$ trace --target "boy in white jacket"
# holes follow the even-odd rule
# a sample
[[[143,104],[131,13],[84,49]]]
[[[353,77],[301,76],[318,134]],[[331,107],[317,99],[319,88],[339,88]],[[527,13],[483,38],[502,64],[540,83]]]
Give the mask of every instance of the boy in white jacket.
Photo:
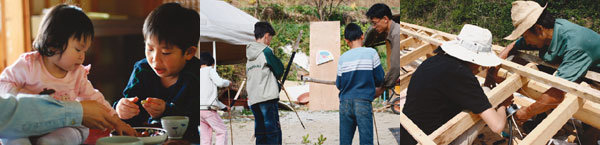
[[[201,68],[200,69],[200,127],[200,145],[212,145],[212,131],[214,130],[216,134],[216,145],[227,145],[227,128],[218,114],[217,115],[216,108],[223,110],[224,109],[229,110],[229,107],[220,102],[217,97],[217,87],[229,87],[231,83],[227,80],[220,77],[214,68],[214,60],[209,53],[202,53],[200,57]]]

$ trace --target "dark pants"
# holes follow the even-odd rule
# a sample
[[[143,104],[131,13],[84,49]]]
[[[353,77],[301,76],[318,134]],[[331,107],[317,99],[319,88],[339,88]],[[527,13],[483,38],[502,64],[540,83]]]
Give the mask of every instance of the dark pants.
[[[271,100],[251,105],[250,107],[253,114],[255,118],[255,129],[256,145],[275,145],[282,144],[282,134],[280,125],[279,121],[278,108],[278,99],[273,99],[275,100]]]
[[[357,99],[348,99],[340,101],[339,111],[340,127],[339,126],[340,133],[340,145],[348,145],[352,144],[352,142],[356,128],[358,126],[360,142],[361,145],[373,145],[373,129],[372,106],[370,101]]]

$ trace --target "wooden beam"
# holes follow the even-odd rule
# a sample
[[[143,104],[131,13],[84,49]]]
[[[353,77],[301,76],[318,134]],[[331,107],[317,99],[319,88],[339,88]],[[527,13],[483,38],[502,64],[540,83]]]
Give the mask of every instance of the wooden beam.
[[[528,54],[521,52],[517,51],[515,55],[515,56],[523,59],[530,62],[534,62],[542,65],[556,69],[560,66],[559,65],[546,62],[539,58],[539,57]],[[588,70],[585,76],[585,78],[598,82],[600,82],[600,73]]]
[[[523,76],[542,83],[550,85],[561,90],[583,98],[587,100],[595,102],[600,104],[600,91],[589,87],[582,87],[575,83],[561,78],[555,77],[551,75],[514,63],[506,60],[501,60],[501,67],[510,71],[515,72]]]
[[[416,29],[427,31],[440,35],[449,39],[450,40],[452,40],[456,38],[456,35],[451,34],[441,31],[425,27],[413,24],[402,22],[400,22],[400,25],[413,28]]]
[[[407,73],[400,76],[399,89],[401,91],[407,88],[410,82],[410,80],[414,71],[411,71]]]
[[[433,46],[429,45],[431,44],[425,43],[427,44],[424,44],[415,49],[416,50],[411,51],[405,55],[401,56],[400,59],[400,66],[404,66],[421,57],[428,53],[433,51]]]
[[[400,41],[400,46],[403,47],[401,46],[411,47],[415,42],[414,37],[409,36],[409,37],[405,39]]]
[[[577,111],[573,116],[574,117],[596,128],[600,129],[600,116],[600,104],[594,102],[588,101],[586,101],[582,108],[578,110]],[[531,80],[524,86],[521,89],[527,93],[523,94],[529,97],[529,98],[536,99],[544,92],[550,88],[550,86]],[[523,106],[528,106],[532,103],[527,103],[522,100],[516,100],[521,98],[515,97],[515,103],[520,105]]]
[[[470,113],[463,111],[458,114],[431,134],[429,136],[434,139],[436,143],[443,145],[447,144],[451,142],[481,119],[478,115]],[[499,104],[506,99],[526,83],[527,80],[523,79],[520,75],[511,75],[506,80],[501,83],[495,88],[485,95],[487,95],[489,100],[493,107],[497,106]]]
[[[416,39],[420,39],[418,40],[424,41],[428,43],[430,43],[437,46],[441,45],[444,41],[432,38],[428,36],[424,35],[418,33],[407,29],[401,28],[400,29],[400,33],[401,33],[414,37]]]
[[[574,117],[596,128],[596,129],[600,129],[600,104],[594,102],[588,101],[586,101],[582,108],[578,110],[577,111],[573,116]]]
[[[516,96],[513,98],[514,104],[517,104],[523,107],[528,106],[529,106],[535,102],[533,102],[529,101],[529,100],[522,97],[516,97]]]
[[[548,117],[547,117],[531,132],[523,139],[522,144],[531,145],[542,145],[546,143],[571,117],[580,107],[584,104],[585,100],[571,94],[567,94],[564,99],[562,103],[558,105],[556,109],[550,113]]]
[[[400,123],[414,139],[418,142],[423,145],[436,145],[431,138],[424,133],[415,123],[403,113],[401,113],[400,116]]]

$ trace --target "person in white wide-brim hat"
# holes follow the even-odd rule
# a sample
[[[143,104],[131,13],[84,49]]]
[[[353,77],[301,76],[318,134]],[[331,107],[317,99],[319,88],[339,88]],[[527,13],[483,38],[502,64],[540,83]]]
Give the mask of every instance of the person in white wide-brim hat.
[[[487,29],[482,28],[474,25],[467,24],[463,26],[463,27],[460,33],[455,40],[445,42],[441,46],[442,50],[443,50],[448,54],[464,61],[470,62],[478,65],[488,67],[492,66],[496,66],[500,64],[500,59],[492,50],[492,36],[491,32]]]
[[[600,90],[600,84],[596,83],[585,78],[586,74],[590,71],[600,72],[600,34],[590,29],[571,22],[565,19],[557,19],[547,9],[548,3],[543,7],[535,1],[517,1],[512,2],[511,15],[512,22],[514,29],[509,36],[505,37],[506,40],[516,40],[508,45],[499,55],[500,58],[504,59],[518,50],[535,50],[539,51],[539,57],[544,61],[550,64],[557,65],[556,72],[552,69],[540,69],[543,71],[560,78],[578,83],[585,81],[589,83],[593,87]],[[532,104],[517,111],[515,115],[515,120],[520,124],[537,115],[556,107],[564,98],[565,92],[559,89],[552,87],[546,91]],[[600,139],[600,131],[592,127],[588,129],[584,128],[584,136],[582,136],[582,144],[596,144],[596,141]],[[493,76],[498,72],[493,69],[488,75]],[[486,80],[486,86],[491,81]],[[559,8],[558,12],[562,11]]]
[[[415,70],[410,81],[404,106],[403,111],[415,124],[427,134],[430,134],[463,110],[469,110],[483,118],[484,124],[481,122],[475,125],[452,142],[451,144],[471,144],[478,134],[478,130],[482,128],[485,124],[493,131],[499,134],[504,128],[506,115],[504,106],[494,109],[487,98],[475,75],[481,71],[483,67],[488,67],[500,65],[501,60],[492,50],[492,33],[488,30],[474,25],[466,24],[462,29],[456,39],[444,43],[434,51],[438,54],[427,59]],[[416,144],[417,142],[409,135],[401,135],[400,144]],[[400,134],[409,134],[403,127]]]

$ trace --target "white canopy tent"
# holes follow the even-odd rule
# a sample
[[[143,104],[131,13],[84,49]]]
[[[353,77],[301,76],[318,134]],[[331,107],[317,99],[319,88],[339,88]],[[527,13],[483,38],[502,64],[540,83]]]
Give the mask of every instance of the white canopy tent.
[[[248,43],[255,41],[254,36],[254,24],[259,21],[252,16],[226,2],[218,0],[200,0],[200,52],[212,52],[218,64],[233,64],[245,62],[245,48]]]

